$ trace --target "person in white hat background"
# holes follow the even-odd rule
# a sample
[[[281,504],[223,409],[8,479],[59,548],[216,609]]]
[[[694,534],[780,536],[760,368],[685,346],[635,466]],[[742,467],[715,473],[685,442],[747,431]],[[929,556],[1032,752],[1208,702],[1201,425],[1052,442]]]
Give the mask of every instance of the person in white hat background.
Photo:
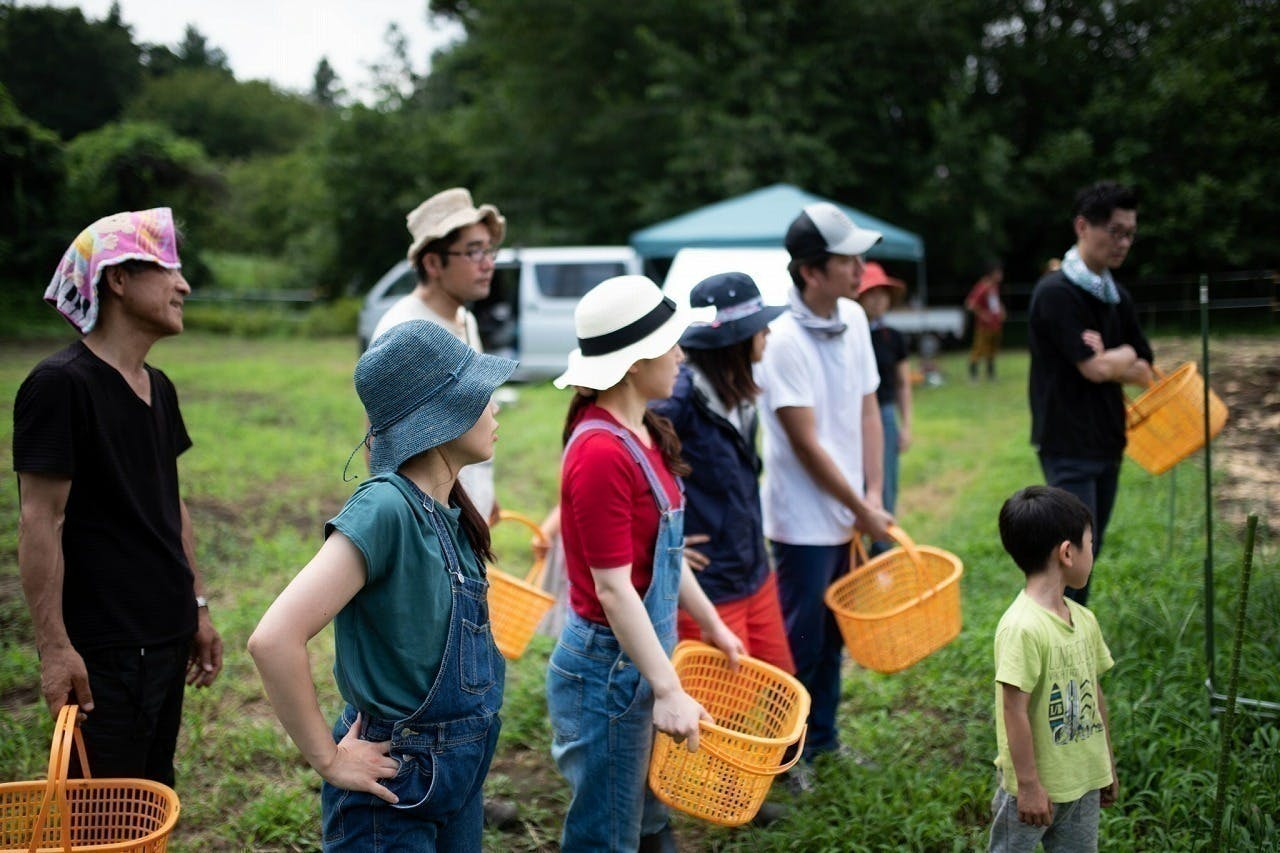
[[[372,341],[397,324],[416,319],[427,320],[442,326],[476,351],[484,352],[475,317],[466,306],[489,296],[495,268],[495,258],[506,233],[506,221],[495,205],[487,204],[475,205],[468,189],[457,187],[444,190],[428,198],[406,216],[406,224],[412,240],[406,255],[419,279],[415,289],[392,305],[375,326]],[[485,518],[492,521],[497,512],[493,465],[491,460],[468,467],[462,472],[461,479],[472,500]]]
[[[789,290],[789,312],[775,320],[759,373],[763,390],[761,410],[765,430],[762,498],[765,534],[771,543],[789,642],[799,679],[812,695],[805,758],[790,775],[793,787],[804,792],[812,787],[814,757],[840,749],[835,716],[840,695],[841,634],[823,599],[827,586],[850,569],[850,543],[859,530],[883,540],[892,518],[881,506],[883,437],[880,413],[876,398],[879,376],[865,313],[854,299],[863,269],[862,255],[882,238],[880,232],[860,228],[832,203],[811,204],[792,222],[785,237],[794,287]]]
[[[577,388],[566,419],[561,482],[561,524],[569,585],[569,612],[549,664],[546,699],[553,732],[552,756],[573,791],[560,842],[563,850],[675,850],[666,810],[649,791],[646,782],[654,727],[697,749],[699,721],[711,717],[682,687],[669,659],[677,637],[677,604],[697,622],[705,639],[724,651],[735,666],[743,644],[721,619],[683,559],[683,496],[679,477],[689,471],[679,454],[679,441],[669,422],[646,405],[671,395],[683,356],[677,342],[692,320],[712,314],[677,306],[644,276],[622,276],[603,281],[584,296],[574,312],[578,346],[555,386]]]
[[[412,319],[376,339],[357,364],[354,384],[368,415],[371,478],[360,485],[339,514],[325,525],[325,543],[267,610],[248,643],[273,709],[307,761],[322,777],[323,846],[327,850],[481,850],[483,828],[483,783],[498,740],[506,665],[492,638],[487,607],[486,561],[491,559],[489,527],[457,480],[459,469],[492,456],[498,428],[491,396],[516,368],[514,361],[476,353],[438,324]],[[347,705],[331,729],[319,707],[306,643],[333,620],[336,682]]]

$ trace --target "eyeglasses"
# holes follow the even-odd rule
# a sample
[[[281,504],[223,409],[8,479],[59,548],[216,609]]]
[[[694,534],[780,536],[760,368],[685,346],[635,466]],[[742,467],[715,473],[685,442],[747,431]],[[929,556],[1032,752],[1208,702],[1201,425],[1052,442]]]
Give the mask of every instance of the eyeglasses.
[[[1116,225],[1110,225],[1105,228],[1106,232],[1113,241],[1120,242],[1126,239],[1131,243],[1136,241],[1137,233],[1137,228],[1127,228]]]
[[[500,249],[494,247],[486,248],[481,248],[477,247],[463,251],[445,251],[444,254],[452,256],[458,256],[465,257],[474,264],[479,264],[486,258],[491,261],[495,260]]]

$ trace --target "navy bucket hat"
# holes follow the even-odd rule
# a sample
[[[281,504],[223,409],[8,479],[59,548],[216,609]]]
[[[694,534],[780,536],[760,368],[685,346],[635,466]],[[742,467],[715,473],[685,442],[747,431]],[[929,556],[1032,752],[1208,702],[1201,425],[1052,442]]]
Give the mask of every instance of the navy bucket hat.
[[[355,387],[369,417],[371,446],[370,469],[372,474],[394,472],[408,459],[461,436],[479,420],[494,391],[510,377],[518,363],[508,359],[477,353],[443,327],[427,320],[413,320],[394,326],[378,338],[359,360],[354,373]]]
[[[690,349],[713,349],[725,347],[750,338],[787,310],[786,306],[769,306],[764,304],[757,285],[749,275],[738,271],[711,276],[698,283],[690,293],[690,304],[696,308],[711,306],[717,310],[713,322],[692,324],[680,339],[680,346]]]

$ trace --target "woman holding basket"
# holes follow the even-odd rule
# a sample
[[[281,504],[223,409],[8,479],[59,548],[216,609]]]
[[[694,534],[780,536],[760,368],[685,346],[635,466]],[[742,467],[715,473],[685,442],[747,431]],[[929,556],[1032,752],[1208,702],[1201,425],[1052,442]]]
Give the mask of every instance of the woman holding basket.
[[[725,651],[734,666],[743,645],[725,625],[683,561],[683,497],[679,476],[689,471],[679,456],[679,441],[669,422],[646,405],[671,394],[683,356],[676,342],[695,315],[664,296],[653,282],[642,276],[623,276],[603,281],[584,296],[574,313],[579,348],[570,354],[568,369],[554,382],[559,387],[576,386],[566,422],[561,483],[561,522],[569,584],[569,613],[548,667],[547,694],[553,733],[552,756],[573,790],[560,844],[564,850],[674,850],[665,808],[648,791],[646,783],[654,727],[697,749],[699,720],[711,718],[682,688],[669,659],[676,640],[677,604],[695,619],[707,641]]]

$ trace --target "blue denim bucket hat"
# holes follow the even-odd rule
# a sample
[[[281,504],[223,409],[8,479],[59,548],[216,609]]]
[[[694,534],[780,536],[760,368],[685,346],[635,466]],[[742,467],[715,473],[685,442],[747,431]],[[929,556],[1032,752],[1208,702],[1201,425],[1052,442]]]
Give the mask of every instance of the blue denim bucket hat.
[[[396,471],[407,459],[461,436],[479,420],[494,391],[510,377],[518,363],[509,359],[477,353],[440,325],[424,320],[413,320],[395,326],[380,336],[358,361],[354,376],[356,389],[370,420],[370,429],[366,438],[371,441],[370,472],[376,474]]]

